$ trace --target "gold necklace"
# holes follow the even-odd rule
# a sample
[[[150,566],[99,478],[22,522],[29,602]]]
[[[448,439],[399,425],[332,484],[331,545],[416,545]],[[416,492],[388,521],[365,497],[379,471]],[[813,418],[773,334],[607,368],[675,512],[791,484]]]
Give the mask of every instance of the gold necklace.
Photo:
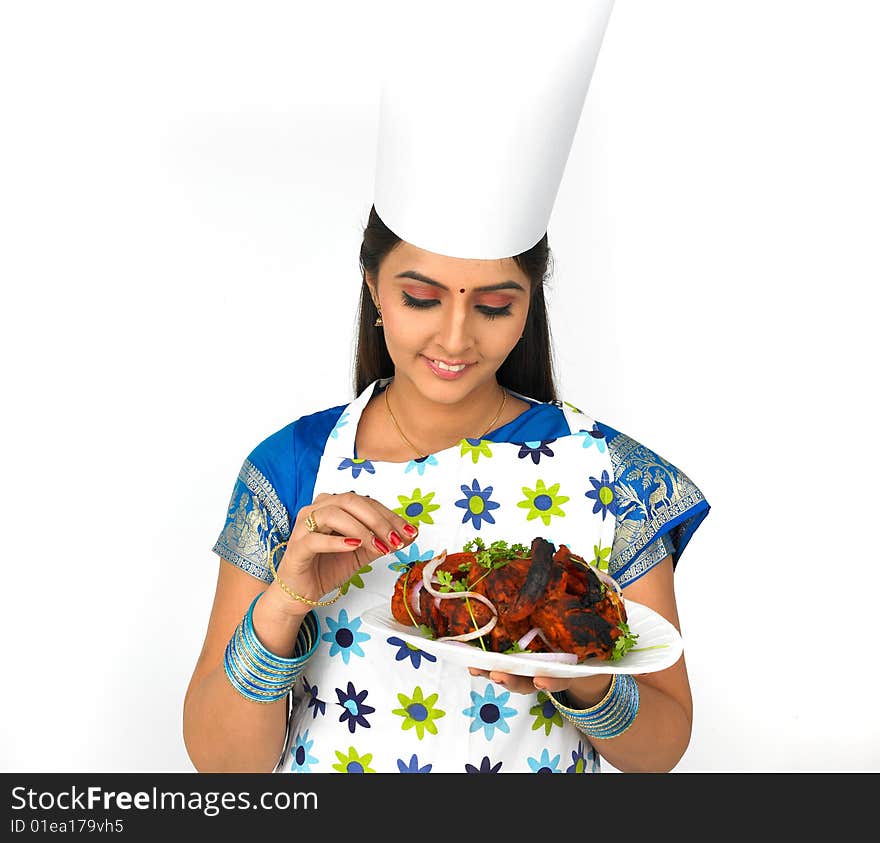
[[[402,438],[413,451],[417,454],[419,459],[424,459],[427,455],[421,453],[406,436],[403,432],[399,424],[390,407],[388,396],[390,389],[390,384],[385,390],[385,403],[389,414],[397,430]],[[505,405],[507,396],[507,392],[502,386],[502,400],[498,410],[489,425],[483,433],[480,438],[484,436],[493,429],[494,424],[499,417]]]

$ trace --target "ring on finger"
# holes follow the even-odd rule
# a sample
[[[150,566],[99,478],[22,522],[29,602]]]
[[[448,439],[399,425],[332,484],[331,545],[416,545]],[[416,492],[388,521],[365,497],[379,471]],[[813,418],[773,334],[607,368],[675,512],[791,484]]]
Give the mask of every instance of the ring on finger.
[[[319,528],[317,523],[314,517],[314,510],[306,517],[305,525],[306,529],[310,532],[319,532]]]

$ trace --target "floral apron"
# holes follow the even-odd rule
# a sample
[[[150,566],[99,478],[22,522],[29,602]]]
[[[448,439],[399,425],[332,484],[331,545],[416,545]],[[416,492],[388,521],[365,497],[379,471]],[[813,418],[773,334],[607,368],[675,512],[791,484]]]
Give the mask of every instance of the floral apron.
[[[363,625],[360,614],[377,605],[388,610],[395,581],[413,562],[430,559],[443,550],[458,552],[469,540],[480,536],[487,545],[498,539],[529,545],[537,535],[589,558],[607,558],[613,542],[615,518],[606,509],[614,476],[610,456],[592,419],[569,404],[555,402],[563,411],[571,433],[556,439],[511,444],[468,439],[437,453],[401,464],[356,458],[355,437],[360,417],[376,386],[389,379],[372,383],[345,409],[327,440],[316,478],[315,492],[338,493],[354,490],[377,500],[420,528],[416,541],[363,567],[343,587],[344,596],[330,606],[317,608],[320,642],[293,692],[286,744],[276,772],[598,772],[600,759],[584,736],[557,712],[543,691],[528,695],[513,693],[483,677],[472,677],[465,667],[444,661]]]

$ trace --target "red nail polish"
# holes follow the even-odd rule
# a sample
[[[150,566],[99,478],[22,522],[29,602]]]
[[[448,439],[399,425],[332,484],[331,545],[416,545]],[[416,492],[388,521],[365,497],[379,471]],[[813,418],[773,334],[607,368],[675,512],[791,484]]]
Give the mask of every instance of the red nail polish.
[[[344,543],[350,546],[356,547],[361,545],[362,541],[360,538],[345,538]]]
[[[417,529],[413,526],[407,523],[403,528],[407,535],[411,537],[416,535]]]
[[[402,546],[403,542],[400,536],[396,531],[392,531],[389,535],[389,539],[392,545],[396,548]]]
[[[381,540],[376,537],[374,537],[372,541],[375,547],[383,554],[387,554],[390,552],[390,548],[386,545]]]

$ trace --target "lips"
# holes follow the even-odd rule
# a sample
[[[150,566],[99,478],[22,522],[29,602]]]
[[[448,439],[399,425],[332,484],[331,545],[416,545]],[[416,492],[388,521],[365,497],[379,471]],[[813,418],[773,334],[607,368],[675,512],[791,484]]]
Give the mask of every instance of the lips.
[[[438,358],[436,363],[434,358],[429,358],[425,355],[421,355],[429,368],[434,374],[445,380],[454,380],[464,375],[474,364],[466,361],[459,361],[457,364],[463,368],[446,368],[447,365],[457,365],[451,361],[446,361]],[[437,365],[441,363],[445,365]]]
[[[449,360],[442,358],[431,358],[426,355],[422,355],[426,359],[432,362],[438,363],[442,363],[448,366],[473,365],[473,363],[465,360]]]
[[[466,364],[463,363],[458,365],[449,365],[436,360],[432,360],[432,365],[443,370],[453,372],[458,372],[462,371],[466,368]]]

